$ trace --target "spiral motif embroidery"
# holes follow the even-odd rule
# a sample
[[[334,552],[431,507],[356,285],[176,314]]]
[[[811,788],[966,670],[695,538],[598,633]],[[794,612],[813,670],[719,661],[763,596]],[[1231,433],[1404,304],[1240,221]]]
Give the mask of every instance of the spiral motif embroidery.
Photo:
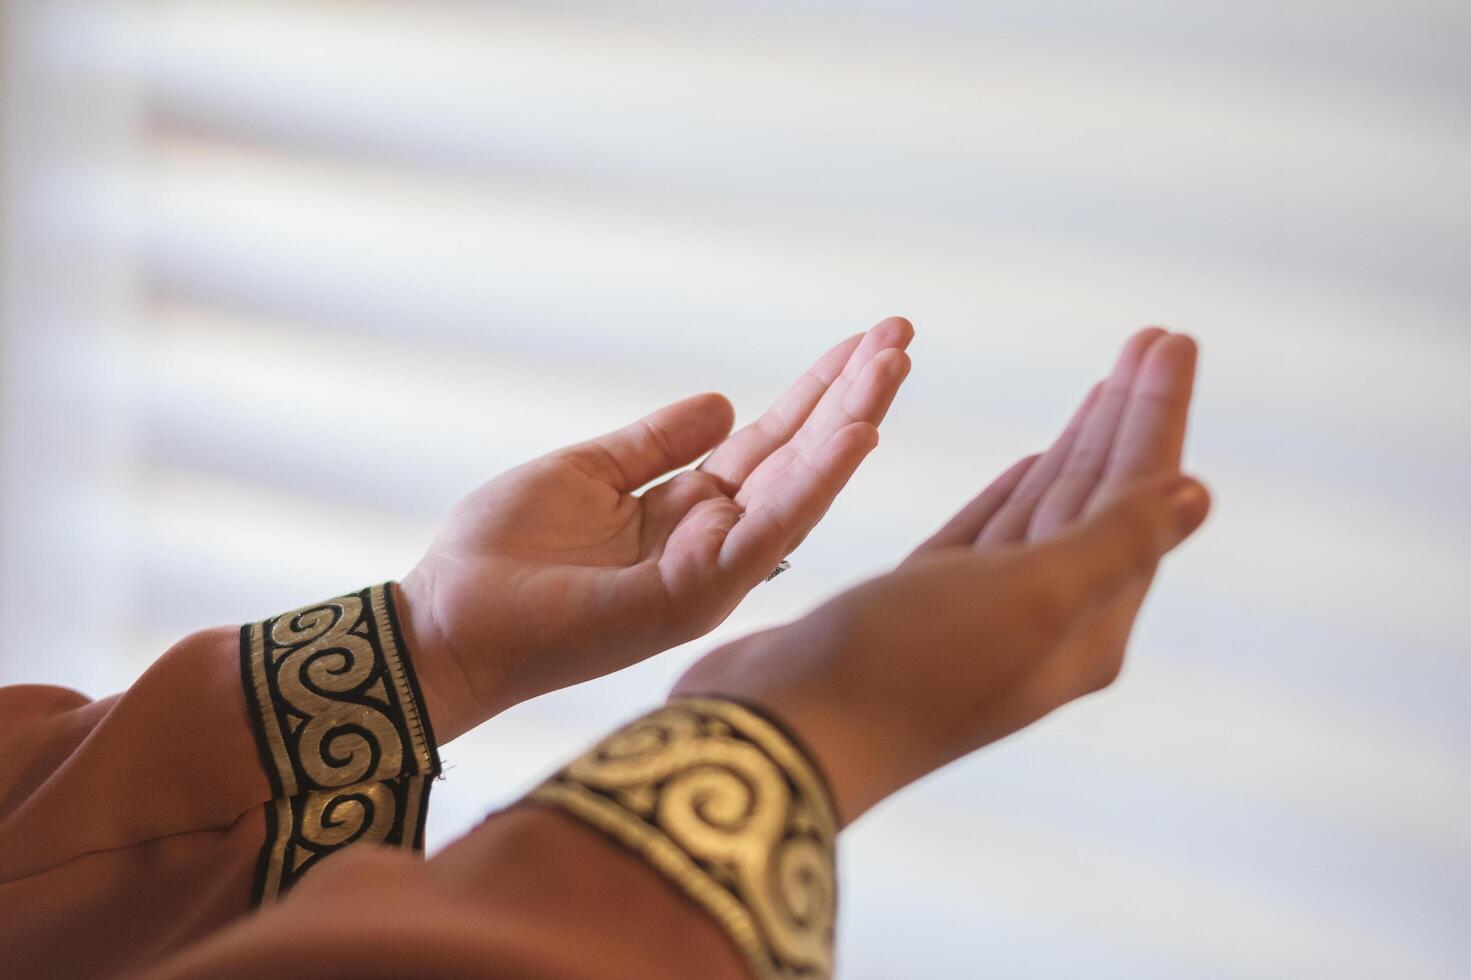
[[[555,805],[586,821],[641,855],[716,917],[762,978],[830,978],[836,899],[835,860],[836,821],[826,789],[811,763],[780,729],[753,711],[731,702],[705,698],[681,698],[614,733],[531,793],[527,799]]]
[[[270,900],[286,889],[323,857],[360,840],[421,848],[429,783],[439,770],[439,761],[414,676],[401,640],[388,586],[380,585],[310,606],[242,628],[242,675],[262,756],[275,797],[266,810],[267,832],[256,879],[256,902]]]

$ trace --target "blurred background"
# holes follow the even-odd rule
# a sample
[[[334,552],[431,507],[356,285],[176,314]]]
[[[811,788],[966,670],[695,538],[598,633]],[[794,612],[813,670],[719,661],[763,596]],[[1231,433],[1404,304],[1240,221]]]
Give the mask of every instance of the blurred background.
[[[98,696],[126,685],[178,637],[209,624],[242,622],[406,572],[450,503],[495,472],[697,390],[724,390],[748,421],[830,342],[896,312],[916,322],[915,368],[876,453],[782,579],[758,589],[717,635],[615,676],[521,706],[447,748],[429,831],[437,848],[616,722],[656,702],[687,661],[725,636],[795,616],[835,589],[886,568],[1004,465],[1046,443],[1131,329],[1158,322],[1200,337],[1204,352],[1189,466],[1215,487],[1218,510],[1205,532],[1171,560],[1138,629],[1123,682],[891,800],[844,837],[841,977],[1464,977],[1471,968],[1471,645],[1465,623],[1471,551],[1471,7],[1462,0],[940,2],[151,2],[9,1],[3,23],[3,376],[0,387],[0,681],[66,683]]]

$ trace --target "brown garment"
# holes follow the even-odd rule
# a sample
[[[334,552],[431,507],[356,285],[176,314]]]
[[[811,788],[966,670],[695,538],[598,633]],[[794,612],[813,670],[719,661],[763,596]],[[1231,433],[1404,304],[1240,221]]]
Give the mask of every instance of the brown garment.
[[[88,977],[130,974],[157,977],[339,976],[344,977],[747,977],[742,957],[714,921],[651,868],[601,835],[555,810],[527,804],[498,815],[427,863],[401,849],[360,843],[323,859],[282,900],[253,913],[251,899],[273,796],[242,684],[240,630],[229,628],[197,632],[168,651],[127,693],[94,701],[66,689],[27,685],[0,689],[0,975],[8,977]]]
[[[198,632],[171,648],[126,693],[94,701],[62,688],[26,685],[0,689],[0,973],[21,977],[98,976],[145,964],[243,915],[249,907],[252,882],[264,835],[264,805],[272,796],[248,717],[240,677],[238,628]]]
[[[146,971],[148,980],[209,977],[498,978],[597,980],[728,980],[749,977],[743,958],[715,922],[649,866],[588,827],[552,809],[525,804],[496,815],[426,863],[379,847],[355,848],[329,859],[280,903]]]

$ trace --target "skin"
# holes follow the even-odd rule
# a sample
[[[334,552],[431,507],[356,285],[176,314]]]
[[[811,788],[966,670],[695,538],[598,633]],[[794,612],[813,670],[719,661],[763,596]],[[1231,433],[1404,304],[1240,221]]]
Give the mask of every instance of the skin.
[[[828,773],[845,823],[912,780],[1113,682],[1121,668],[1130,632],[1161,557],[1201,525],[1210,505],[1206,490],[1179,472],[1198,352],[1191,338],[1152,327],[1129,338],[1109,376],[1093,388],[1049,450],[1014,464],[891,572],[850,590],[794,623],[728,644],[694,664],[674,693],[726,694],[765,705],[801,734]],[[720,395],[701,395],[676,403],[614,433],[554,452],[493,480],[460,502],[430,550],[399,587],[400,608],[436,730],[445,741],[521,700],[620,668],[710,630],[809,532],[876,442],[877,427],[908,371],[909,322],[893,317],[829,350],[760,420],[730,436],[731,408]],[[708,452],[700,467],[680,470]]]
[[[493,479],[459,502],[425,556],[397,587],[397,604],[437,736],[446,742],[515,703],[616,670],[710,631],[806,536],[878,441],[878,427],[908,372],[912,325],[895,316],[841,342],[817,360],[761,418],[731,435],[733,408],[721,394],[703,394],[671,404],[617,431],[549,454]],[[695,469],[682,469],[708,453]]]
[[[695,663],[673,692],[725,695],[764,705],[798,732],[827,774],[844,824],[911,781],[1033,722],[1061,705],[1111,684],[1121,669],[1130,631],[1162,556],[1200,527],[1210,509],[1205,487],[1179,472],[1195,370],[1196,344],[1188,337],[1151,328],[1130,338],[1108,379],[1090,392],[1075,416],[1047,453],[1020,460],[915,550],[895,571],[852,589],[792,624],[733,642]]]
[[[843,593],[796,622],[727,644],[696,663],[674,692],[726,695],[762,705],[796,731],[826,774],[844,825],[908,783],[1112,681],[1121,667],[1130,627],[1161,558],[1201,526],[1210,504],[1203,486],[1179,473],[1196,353],[1190,338],[1148,330],[1129,341],[1108,381],[1096,387],[1050,450],[1012,466],[889,573]],[[716,423],[678,449],[632,451],[647,435],[639,427],[535,461],[466,498],[428,558],[447,624],[481,632],[454,640],[474,657],[455,669],[485,677],[488,702],[605,670],[724,614],[819,517],[862,454],[846,444],[845,430],[876,424],[898,384],[873,364],[903,356],[892,340],[840,344],[760,423],[724,441],[699,470],[671,478],[638,498],[631,485],[724,434]],[[286,962],[340,970],[345,954],[362,975],[457,975],[484,969],[488,949],[504,975],[669,978],[689,976],[745,977],[750,971],[725,933],[652,866],[590,827],[549,806],[525,804],[503,811],[426,863],[387,849],[361,848],[330,860],[283,902],[187,951],[159,976],[258,976]],[[412,633],[416,663],[439,684],[465,681],[423,669],[429,636]],[[652,424],[696,423],[714,410],[685,408]],[[707,570],[688,569],[670,554],[700,556]],[[403,611],[421,624],[427,607],[409,601]],[[839,384],[846,363],[855,382]]]

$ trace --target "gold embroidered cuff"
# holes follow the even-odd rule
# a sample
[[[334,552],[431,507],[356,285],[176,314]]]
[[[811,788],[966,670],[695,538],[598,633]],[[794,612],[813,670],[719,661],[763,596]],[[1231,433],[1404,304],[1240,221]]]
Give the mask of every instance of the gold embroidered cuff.
[[[612,734],[529,794],[527,799],[559,807],[604,832],[645,859],[718,920],[761,978],[829,978],[832,972],[836,893],[835,861],[836,819],[829,795],[818,771],[792,739],[768,719],[739,704],[715,698],[679,698]]]
[[[247,701],[274,799],[266,808],[267,834],[256,873],[255,902],[274,899],[324,856],[358,841],[373,841],[406,848],[421,848],[430,782],[440,769],[436,746],[398,624],[387,583],[319,603],[241,628],[241,666]]]

